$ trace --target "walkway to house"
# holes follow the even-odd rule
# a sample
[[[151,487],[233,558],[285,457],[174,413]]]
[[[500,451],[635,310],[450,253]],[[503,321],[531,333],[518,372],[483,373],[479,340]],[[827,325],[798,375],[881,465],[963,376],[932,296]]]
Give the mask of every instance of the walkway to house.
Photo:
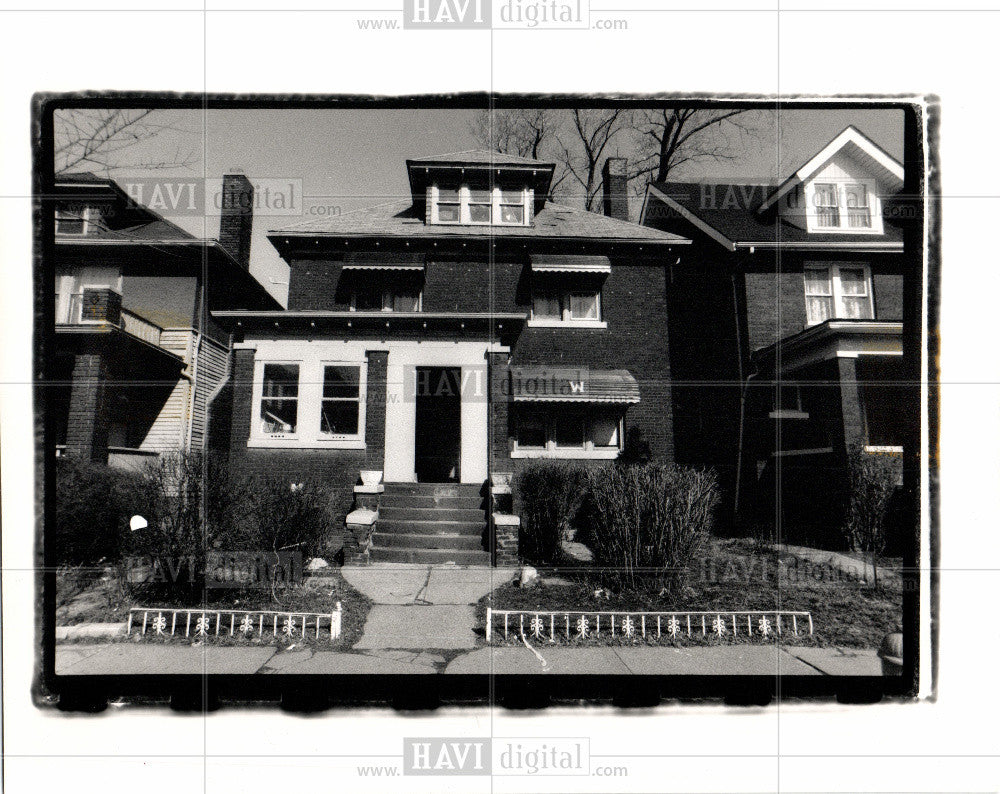
[[[471,649],[476,646],[475,603],[493,589],[513,579],[518,574],[515,568],[495,568],[487,566],[421,565],[382,563],[370,567],[356,568],[345,567],[342,572],[347,582],[374,602],[366,622],[362,638],[353,646],[357,650],[442,650]]]

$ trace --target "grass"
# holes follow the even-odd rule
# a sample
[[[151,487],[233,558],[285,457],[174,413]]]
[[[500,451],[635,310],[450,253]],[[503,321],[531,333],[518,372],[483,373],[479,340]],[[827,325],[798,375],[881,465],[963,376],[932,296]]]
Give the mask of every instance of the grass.
[[[797,567],[788,555],[781,555],[749,540],[712,538],[707,551],[692,568],[686,587],[675,596],[655,589],[635,589],[615,585],[593,567],[558,572],[568,584],[539,584],[530,588],[519,588],[516,582],[503,585],[481,600],[476,608],[480,624],[484,624],[487,605],[496,609],[627,611],[713,611],[773,610],[808,611],[813,615],[814,635],[785,633],[781,639],[803,645],[877,648],[885,634],[898,630],[902,617],[902,593],[898,586],[876,589],[825,569]],[[710,634],[703,638],[700,631],[672,640],[663,635],[659,640],[647,624],[648,639],[613,637],[603,632],[600,638],[567,641],[575,647],[593,643],[623,645],[657,644],[662,645],[757,643],[765,641],[742,634],[719,639]],[[512,632],[509,641],[520,643],[520,637]],[[568,642],[557,635],[556,642]]]
[[[218,636],[212,634],[204,638],[185,637],[182,630],[175,635],[152,636],[148,630],[141,641],[170,644],[192,644],[199,641],[219,645],[232,645],[252,647],[266,645],[292,645],[344,649],[352,646],[360,638],[371,604],[370,600],[347,583],[337,570],[330,573],[306,577],[303,582],[274,593],[264,590],[238,591],[228,590],[206,590],[206,599],[193,607],[207,610],[273,610],[279,612],[331,613],[341,603],[341,636],[331,645],[329,637],[284,637],[280,632],[276,638],[265,632],[263,637],[253,636],[248,640],[240,636],[229,637],[225,630]],[[130,607],[167,608],[183,608],[190,605],[159,600],[130,597],[121,591],[112,575],[91,569],[63,568],[57,574],[57,624],[61,626],[92,622],[121,623],[127,621]]]

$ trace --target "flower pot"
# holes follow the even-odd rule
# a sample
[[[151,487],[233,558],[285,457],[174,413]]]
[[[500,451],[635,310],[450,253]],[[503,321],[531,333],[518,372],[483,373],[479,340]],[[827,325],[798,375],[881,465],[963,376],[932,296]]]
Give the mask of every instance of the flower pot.
[[[360,474],[362,482],[365,486],[376,486],[381,482],[383,474],[382,470],[361,470]]]

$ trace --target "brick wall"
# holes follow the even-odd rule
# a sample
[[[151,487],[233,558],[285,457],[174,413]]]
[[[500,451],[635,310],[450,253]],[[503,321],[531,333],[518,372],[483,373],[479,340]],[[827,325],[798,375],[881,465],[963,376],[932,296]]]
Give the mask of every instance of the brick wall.
[[[106,356],[100,349],[76,353],[73,364],[66,435],[66,453],[95,462],[106,464],[108,439],[107,392],[106,382],[109,377]]]

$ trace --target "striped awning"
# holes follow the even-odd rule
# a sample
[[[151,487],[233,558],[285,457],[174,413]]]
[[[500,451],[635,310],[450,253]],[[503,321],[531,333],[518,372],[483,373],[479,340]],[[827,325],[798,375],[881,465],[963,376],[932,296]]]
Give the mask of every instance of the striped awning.
[[[530,258],[532,270],[536,272],[557,273],[581,273],[608,274],[612,271],[609,258],[605,256],[587,255],[541,254],[532,254]]]
[[[631,404],[640,402],[639,386],[634,377],[626,370],[594,370],[584,367],[513,367],[510,371],[512,399],[517,402],[561,402]]]
[[[397,252],[352,252],[345,255],[343,269],[348,270],[423,270],[425,265],[425,255],[421,253]]]

